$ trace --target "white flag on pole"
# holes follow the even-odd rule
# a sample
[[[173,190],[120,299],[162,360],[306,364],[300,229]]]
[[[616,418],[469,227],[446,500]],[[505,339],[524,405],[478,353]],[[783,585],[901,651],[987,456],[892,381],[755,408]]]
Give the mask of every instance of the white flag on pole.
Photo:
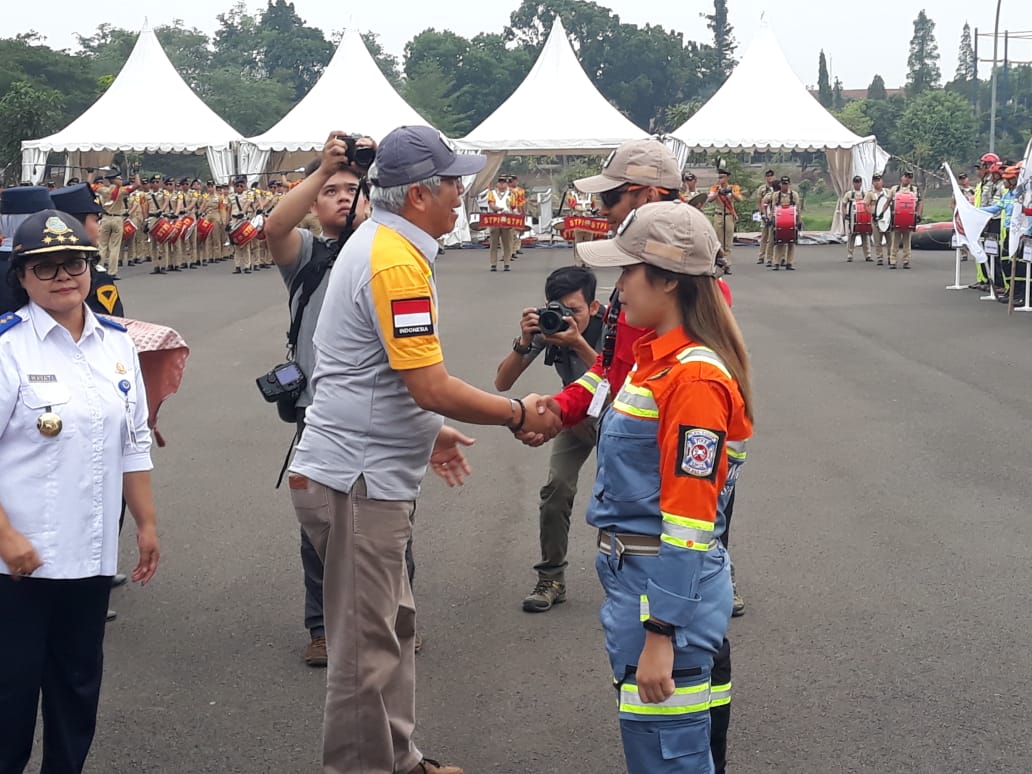
[[[1032,171],[1032,140],[1030,140],[1025,153],[1023,166],[1019,174],[1016,190],[1016,201],[1012,209],[1011,217],[1008,228],[1009,250],[1009,255],[1018,257],[1021,237],[1025,232],[1030,220],[1027,212],[1032,211]]]
[[[971,255],[980,263],[988,263],[988,257],[980,243],[979,238],[986,225],[991,218],[991,214],[980,209],[971,204],[964,195],[948,163],[944,165],[951,181],[956,206],[953,217],[954,227],[961,244],[967,247]]]

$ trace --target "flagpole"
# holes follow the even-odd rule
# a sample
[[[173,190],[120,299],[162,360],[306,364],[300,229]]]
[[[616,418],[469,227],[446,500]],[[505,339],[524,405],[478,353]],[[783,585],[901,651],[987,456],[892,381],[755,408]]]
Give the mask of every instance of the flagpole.
[[[997,71],[998,49],[998,38],[1000,9],[1002,0],[997,0],[994,30],[993,65],[991,84],[991,104],[989,150],[992,153],[995,149],[996,107],[997,93]]]

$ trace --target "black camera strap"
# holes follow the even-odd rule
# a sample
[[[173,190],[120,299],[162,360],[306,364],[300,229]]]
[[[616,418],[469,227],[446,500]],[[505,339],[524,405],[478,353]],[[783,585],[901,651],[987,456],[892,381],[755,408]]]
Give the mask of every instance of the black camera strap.
[[[605,329],[603,341],[602,360],[603,369],[607,372],[614,359],[617,331],[617,322],[621,307],[619,299],[619,290],[614,288],[610,299],[605,321]]]
[[[369,187],[367,177],[362,177],[359,182],[359,188],[354,198],[344,227],[337,241],[313,238],[312,257],[308,264],[299,271],[292,282],[289,291],[288,303],[291,310],[291,323],[287,336],[288,351],[291,360],[296,349],[303,313],[315,291],[333,265],[341,249],[355,231],[354,224],[359,199],[363,196],[369,197]],[[294,299],[299,292],[296,310],[294,310]]]

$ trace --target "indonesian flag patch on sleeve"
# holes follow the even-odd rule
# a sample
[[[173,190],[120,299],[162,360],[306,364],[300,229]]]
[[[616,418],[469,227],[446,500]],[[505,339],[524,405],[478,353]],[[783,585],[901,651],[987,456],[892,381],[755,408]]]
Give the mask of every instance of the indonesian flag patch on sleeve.
[[[434,331],[432,315],[432,303],[430,297],[418,297],[414,298],[393,300],[391,302],[394,337],[399,338],[414,337],[432,335]]]

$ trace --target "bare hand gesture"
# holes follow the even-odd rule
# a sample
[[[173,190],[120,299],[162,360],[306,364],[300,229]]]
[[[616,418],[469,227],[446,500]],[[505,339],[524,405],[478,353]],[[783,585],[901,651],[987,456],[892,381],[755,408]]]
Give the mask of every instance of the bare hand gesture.
[[[640,655],[636,675],[639,696],[644,703],[661,703],[674,694],[675,684],[672,676],[674,657],[672,639],[664,635],[647,632],[644,647]]]
[[[534,336],[540,332],[539,323],[539,317],[536,308],[530,307],[523,310],[520,322],[521,336],[521,344],[528,347],[532,342]]]
[[[160,556],[156,527],[152,523],[146,526],[137,528],[137,541],[139,553],[139,560],[131,575],[133,581],[145,585],[151,580],[156,572]]]
[[[430,457],[430,465],[433,472],[441,478],[451,487],[464,484],[465,477],[471,474],[471,469],[460,446],[471,446],[475,444],[475,439],[465,436],[454,428],[444,425],[439,432]]]
[[[43,564],[39,555],[29,540],[17,530],[10,528],[0,538],[0,557],[6,565],[11,574],[12,580],[17,580],[23,576],[29,576]]]

